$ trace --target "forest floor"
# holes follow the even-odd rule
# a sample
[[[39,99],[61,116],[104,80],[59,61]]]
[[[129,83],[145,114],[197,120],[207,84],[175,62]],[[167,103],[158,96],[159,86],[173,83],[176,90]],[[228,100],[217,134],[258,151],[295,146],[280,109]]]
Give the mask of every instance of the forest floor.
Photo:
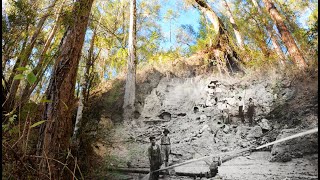
[[[172,165],[192,159],[224,152],[230,152],[253,146],[257,146],[310,129],[317,127],[318,123],[318,77],[317,70],[312,70],[306,74],[296,73],[273,72],[253,73],[243,76],[196,75],[192,77],[181,78],[174,76],[169,77],[158,71],[152,70],[138,84],[137,98],[139,102],[136,112],[137,116],[129,122],[119,122],[119,116],[115,113],[117,108],[121,108],[121,103],[116,102],[111,106],[109,97],[111,92],[122,92],[110,89],[98,92],[91,107],[102,112],[98,117],[98,128],[93,147],[97,169],[101,169],[100,175],[87,176],[96,180],[105,177],[109,179],[140,179],[144,175],[105,172],[108,168],[127,167],[148,169],[149,165],[146,150],[149,145],[149,136],[155,136],[158,144],[164,128],[169,129],[170,133],[172,154],[168,163]],[[218,175],[210,179],[318,179],[318,148],[317,133],[306,137],[302,137],[262,149],[262,151],[240,156],[223,163],[218,169]],[[218,81],[219,87],[222,92],[215,94],[219,102],[226,100],[231,104],[230,111],[230,123],[225,125],[223,115],[216,104],[210,107],[203,107],[207,98],[206,88],[210,81]],[[245,118],[246,122],[242,124],[237,114],[237,108],[234,100],[239,96],[244,97],[246,105],[249,97],[253,98],[256,106],[256,113],[253,126],[249,126],[247,117]],[[203,161],[196,163],[174,168],[174,172],[208,172],[210,161]],[[170,175],[159,179],[195,179],[192,177],[174,176]],[[193,111],[196,106],[199,111]]]

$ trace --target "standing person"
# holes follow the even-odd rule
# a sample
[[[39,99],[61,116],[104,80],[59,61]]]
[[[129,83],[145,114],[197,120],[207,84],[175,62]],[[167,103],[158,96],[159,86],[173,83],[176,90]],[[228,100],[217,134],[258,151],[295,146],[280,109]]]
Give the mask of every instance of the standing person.
[[[242,123],[244,123],[244,101],[243,101],[241,96],[239,96],[238,101],[239,112],[239,116],[241,120]]]
[[[161,147],[162,155],[165,165],[166,168],[168,165],[169,155],[171,151],[171,147],[170,138],[168,137],[169,131],[168,129],[164,129],[163,134],[165,135],[161,137]]]
[[[222,108],[222,112],[221,110],[222,114],[223,122],[226,124],[230,124],[230,113],[229,115],[230,104],[226,101],[228,100],[223,100]]]
[[[159,145],[155,143],[155,137],[153,136],[149,138],[151,143],[151,144],[148,149],[148,156],[150,164],[150,173],[149,180],[158,180],[159,178],[159,171],[155,172],[152,172],[159,169],[162,164],[161,154]]]
[[[249,100],[247,114],[249,121],[249,123],[252,127],[253,123],[253,117],[255,113],[255,109],[253,108],[255,108],[252,98],[249,98]]]
[[[215,89],[216,88],[215,84],[211,83],[210,83],[207,88],[206,90],[207,92],[207,98],[205,103],[206,107],[210,107],[214,105],[213,101],[214,97]]]

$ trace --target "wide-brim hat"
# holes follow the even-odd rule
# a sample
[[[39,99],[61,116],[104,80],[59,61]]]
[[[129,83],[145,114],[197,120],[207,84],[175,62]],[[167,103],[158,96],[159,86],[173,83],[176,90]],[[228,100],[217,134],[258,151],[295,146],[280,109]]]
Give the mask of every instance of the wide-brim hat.
[[[168,129],[164,129],[163,133],[165,134],[166,133],[170,133]]]
[[[218,80],[214,80],[209,82],[211,83],[209,84],[217,84],[218,82]]]

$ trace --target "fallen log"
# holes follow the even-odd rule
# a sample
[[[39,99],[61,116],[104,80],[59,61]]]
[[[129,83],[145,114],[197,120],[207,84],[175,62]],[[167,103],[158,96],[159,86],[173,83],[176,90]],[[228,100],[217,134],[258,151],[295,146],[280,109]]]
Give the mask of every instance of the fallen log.
[[[120,167],[116,168],[109,168],[106,170],[111,171],[123,172],[128,173],[136,173],[147,174],[151,171],[150,170],[149,168],[131,168]]]
[[[152,123],[165,122],[170,122],[170,120],[158,119],[153,119],[151,120],[143,120],[143,122],[148,123]]]
[[[119,167],[117,168],[109,168],[106,170],[110,171],[114,171],[128,173],[134,173],[143,174],[147,174],[151,171],[150,170],[149,168],[131,168]],[[165,174],[165,172],[164,171],[160,171],[160,174]]]

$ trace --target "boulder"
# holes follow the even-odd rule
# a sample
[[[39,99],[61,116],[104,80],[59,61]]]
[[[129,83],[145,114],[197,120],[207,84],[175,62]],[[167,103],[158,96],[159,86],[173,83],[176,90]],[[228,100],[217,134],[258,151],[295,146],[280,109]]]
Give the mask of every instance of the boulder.
[[[266,119],[262,119],[261,122],[258,123],[258,125],[264,130],[268,130],[269,132],[272,128],[268,120]]]
[[[200,135],[201,134],[206,130],[211,131],[210,127],[206,124],[199,130]]]
[[[250,146],[250,142],[245,141],[241,141],[240,143],[240,147],[245,148]]]
[[[219,150],[222,152],[226,152],[230,149],[227,147],[223,147]]]
[[[229,133],[230,131],[230,126],[226,125],[223,130],[224,133]]]
[[[283,162],[283,156],[289,156],[292,158],[297,158],[303,156],[303,155],[312,154],[318,153],[318,140],[317,133],[313,133],[315,134],[311,134],[304,136],[303,136],[286,141],[273,145],[271,152],[272,157],[272,161],[279,162]],[[296,129],[283,129],[277,137],[277,140],[305,131],[300,129],[294,128]]]
[[[282,152],[280,153],[274,154],[274,155],[270,157],[269,161],[272,162],[287,162],[292,160],[292,158],[290,154],[286,152]]]
[[[258,138],[262,136],[263,135],[262,130],[263,129],[259,126],[255,126],[249,130],[247,137],[250,138]]]
[[[236,129],[236,136],[242,139],[246,137],[250,128],[246,126],[238,126]]]
[[[201,123],[206,121],[207,120],[207,116],[203,114],[204,115],[200,115],[200,118],[199,122]]]

